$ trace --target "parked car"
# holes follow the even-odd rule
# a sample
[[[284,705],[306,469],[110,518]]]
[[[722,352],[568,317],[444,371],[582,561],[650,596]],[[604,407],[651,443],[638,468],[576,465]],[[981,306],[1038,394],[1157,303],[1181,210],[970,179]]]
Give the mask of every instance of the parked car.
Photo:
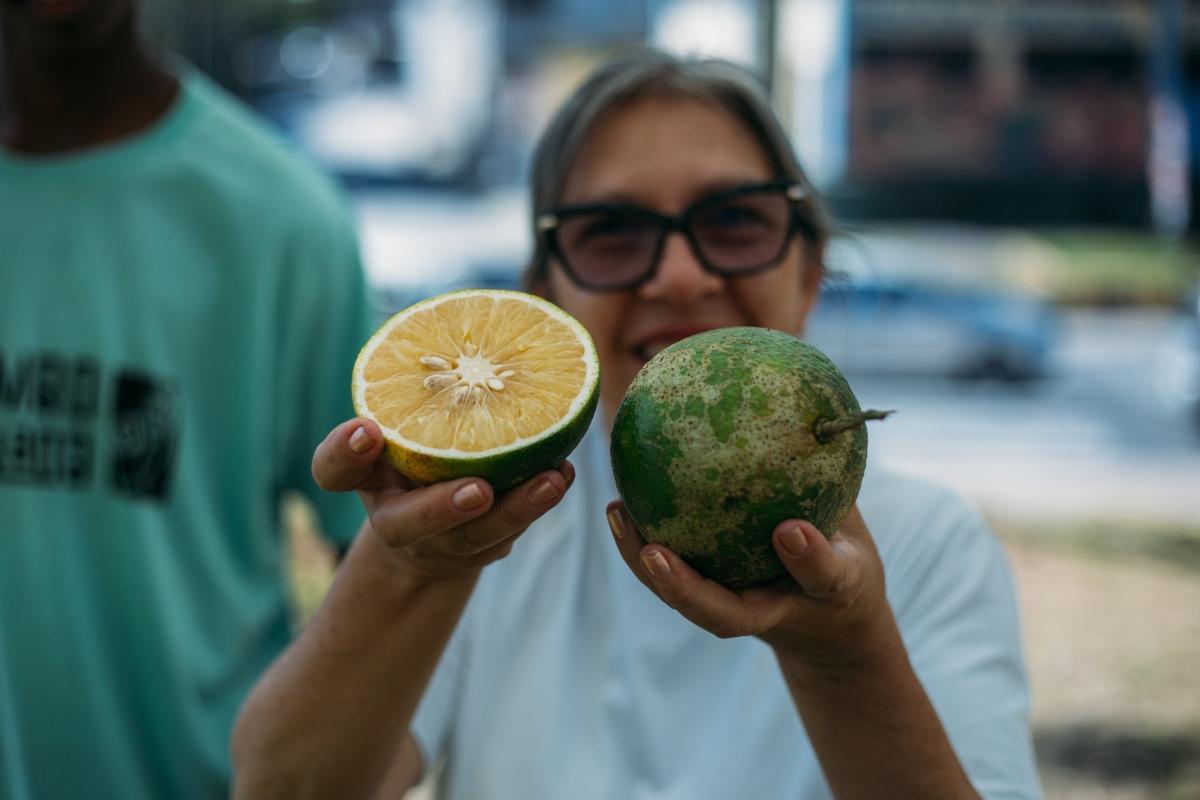
[[[1057,327],[1057,314],[1053,304],[1030,294],[960,277],[950,278],[945,271],[887,263],[887,254],[897,255],[896,249],[871,245],[871,258],[832,258],[836,268],[826,281],[805,337],[824,351],[847,373],[982,378],[1016,382],[1043,378],[1050,372],[1050,358]]]

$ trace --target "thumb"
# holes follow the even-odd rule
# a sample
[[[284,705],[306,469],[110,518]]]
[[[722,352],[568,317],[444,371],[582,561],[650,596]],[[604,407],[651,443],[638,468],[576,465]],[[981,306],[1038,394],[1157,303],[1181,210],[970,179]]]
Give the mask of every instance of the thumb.
[[[819,599],[830,598],[841,592],[846,585],[853,565],[843,552],[845,540],[830,541],[811,523],[801,520],[787,520],[775,528],[772,539],[774,548],[788,571],[807,595]]]
[[[312,462],[312,474],[318,486],[327,491],[351,491],[364,487],[374,474],[376,463],[383,449],[383,436],[378,426],[373,421],[363,418],[355,418],[340,424],[331,431],[315,451]]]

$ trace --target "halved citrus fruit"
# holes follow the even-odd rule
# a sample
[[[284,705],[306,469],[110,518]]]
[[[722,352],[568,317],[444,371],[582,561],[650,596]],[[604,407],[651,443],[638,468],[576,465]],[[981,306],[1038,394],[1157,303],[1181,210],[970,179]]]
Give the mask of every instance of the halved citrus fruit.
[[[391,317],[375,332],[360,351],[353,370],[352,390],[356,414],[374,420],[383,431],[387,455],[397,470],[417,483],[427,484],[465,476],[483,477],[499,493],[557,465],[576,447],[591,422],[598,400],[599,364],[592,339],[580,323],[558,307],[536,296],[514,291],[473,289],[446,293],[417,303]]]

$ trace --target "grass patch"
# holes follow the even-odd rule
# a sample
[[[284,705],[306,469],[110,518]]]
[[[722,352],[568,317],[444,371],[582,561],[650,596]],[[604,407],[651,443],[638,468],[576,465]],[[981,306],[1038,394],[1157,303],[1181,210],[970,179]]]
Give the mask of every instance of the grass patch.
[[[297,630],[308,620],[323,600],[332,581],[336,560],[335,552],[328,542],[320,536],[315,510],[307,499],[297,493],[285,498],[281,510],[288,562],[286,576],[293,612],[293,624]]]
[[[1042,282],[1056,299],[1066,304],[1109,305],[1172,305],[1189,295],[1200,276],[1196,248],[1186,244],[1170,244],[1148,233],[1096,231],[1061,231],[1035,234],[1033,238],[1048,251],[1050,267]]]
[[[1017,520],[992,518],[992,524],[1003,539],[1037,547],[1047,547],[1071,554],[1106,560],[1151,562],[1190,572],[1200,572],[1200,525],[1154,521],[1074,520]]]

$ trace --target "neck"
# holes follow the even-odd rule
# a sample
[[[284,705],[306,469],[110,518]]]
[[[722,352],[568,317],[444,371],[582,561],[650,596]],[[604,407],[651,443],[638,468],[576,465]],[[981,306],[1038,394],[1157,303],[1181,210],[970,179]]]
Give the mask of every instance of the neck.
[[[61,153],[109,143],[134,134],[153,124],[168,109],[178,90],[177,80],[152,58],[137,38],[134,21],[130,20],[107,41],[82,53],[50,53],[20,41],[7,25],[0,29],[4,34],[0,94],[9,113],[0,120],[0,145],[14,151],[33,154]]]

